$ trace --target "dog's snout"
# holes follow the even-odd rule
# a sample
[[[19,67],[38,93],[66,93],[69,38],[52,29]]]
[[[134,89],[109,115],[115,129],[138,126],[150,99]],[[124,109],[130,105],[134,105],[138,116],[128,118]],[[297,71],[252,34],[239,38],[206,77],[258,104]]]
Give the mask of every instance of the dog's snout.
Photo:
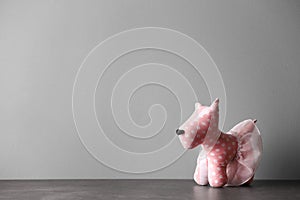
[[[178,135],[184,134],[184,130],[177,129],[176,132],[177,136]]]

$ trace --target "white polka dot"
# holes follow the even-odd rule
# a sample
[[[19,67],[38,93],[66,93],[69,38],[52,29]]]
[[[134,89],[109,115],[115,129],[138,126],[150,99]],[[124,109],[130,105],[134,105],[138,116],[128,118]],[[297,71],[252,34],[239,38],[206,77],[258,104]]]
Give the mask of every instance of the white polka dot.
[[[192,129],[191,134],[195,134],[195,131],[193,130]]]
[[[223,143],[220,145],[223,147],[226,145]]]
[[[224,177],[221,175],[218,177],[221,179]]]
[[[216,174],[216,172],[212,172],[212,175],[215,176]]]
[[[215,183],[218,183],[218,180],[215,180]]]
[[[216,144],[219,144],[221,142],[219,141],[218,140]]]
[[[214,162],[217,163],[218,162],[215,158]]]
[[[222,169],[219,167],[217,167],[217,170],[220,171]]]
[[[220,159],[224,158],[222,156],[218,156],[219,160]]]
[[[215,155],[212,151],[210,154],[211,156],[215,156]]]
[[[204,122],[200,123],[205,126],[206,126],[206,123]]]
[[[200,126],[197,126],[197,130],[201,129],[200,128]]]
[[[219,150],[221,149],[216,149],[217,152],[221,151]]]

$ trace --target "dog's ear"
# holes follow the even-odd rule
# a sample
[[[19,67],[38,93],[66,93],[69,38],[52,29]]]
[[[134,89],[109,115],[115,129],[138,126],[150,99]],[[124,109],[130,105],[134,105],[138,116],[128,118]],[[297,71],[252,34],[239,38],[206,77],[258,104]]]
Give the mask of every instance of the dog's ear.
[[[219,100],[217,97],[212,103],[210,107],[213,109],[217,109],[219,105]]]
[[[198,102],[196,102],[195,105],[195,110],[198,110],[196,109],[200,108],[201,104]]]

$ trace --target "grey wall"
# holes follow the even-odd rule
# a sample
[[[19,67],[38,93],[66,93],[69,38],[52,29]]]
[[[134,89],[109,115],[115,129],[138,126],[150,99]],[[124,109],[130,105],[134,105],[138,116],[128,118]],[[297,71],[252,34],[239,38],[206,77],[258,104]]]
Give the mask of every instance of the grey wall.
[[[300,1],[294,1],[158,1],[33,1],[0,1],[0,135],[0,179],[30,178],[192,178],[198,149],[192,150],[168,167],[151,173],[137,174],[123,173],[105,166],[93,158],[86,150],[77,135],[72,116],[72,89],[77,70],[85,57],[93,47],[108,37],[121,31],[138,27],[152,26],[170,28],[186,34],[198,41],[208,51],[220,70],[225,85],[227,98],[227,112],[224,129],[227,130],[243,119],[250,118],[257,118],[264,142],[264,153],[261,165],[256,178],[281,179],[299,179],[300,125],[299,121],[300,105]],[[148,124],[147,110],[152,102],[161,102],[166,108],[169,117],[159,143],[155,142],[146,143],[122,139],[116,135],[124,133],[116,130],[110,136],[115,143],[125,149],[133,151],[143,151],[154,150],[174,136],[173,130],[180,124],[178,103],[170,91],[158,86],[152,85],[143,88],[133,96],[130,106],[132,117],[138,124]],[[142,50],[133,55],[128,55],[128,61],[145,60],[155,58],[160,62],[165,61],[174,66],[181,63],[188,79],[196,79],[193,84],[201,101],[207,104],[211,100],[201,77],[194,77],[192,69],[175,56],[163,52]],[[107,73],[107,80],[112,80],[120,68],[126,64],[126,60],[121,61],[112,68],[111,74]],[[108,116],[109,109],[102,113],[101,103],[96,106],[96,111]],[[192,112],[192,102],[186,112]],[[110,90],[108,85],[102,85],[104,89]],[[97,99],[101,102],[101,94]],[[110,151],[102,153],[108,155]]]

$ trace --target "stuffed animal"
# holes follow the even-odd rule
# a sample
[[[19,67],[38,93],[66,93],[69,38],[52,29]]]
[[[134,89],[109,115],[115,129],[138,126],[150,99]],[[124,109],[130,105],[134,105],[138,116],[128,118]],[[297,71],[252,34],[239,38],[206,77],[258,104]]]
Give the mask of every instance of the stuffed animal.
[[[238,186],[251,183],[253,179],[261,157],[262,151],[262,140],[258,129],[255,124],[257,120],[246,120],[238,124],[227,133],[220,131],[218,127],[219,117],[219,100],[217,99],[209,106],[204,106],[199,103],[195,103],[195,110],[188,120],[177,129],[176,132],[184,148],[191,149],[199,145],[202,145],[202,150],[199,155],[197,161],[197,166],[195,170],[194,177],[195,182],[200,185],[205,185],[209,184],[213,187],[234,186]]]

